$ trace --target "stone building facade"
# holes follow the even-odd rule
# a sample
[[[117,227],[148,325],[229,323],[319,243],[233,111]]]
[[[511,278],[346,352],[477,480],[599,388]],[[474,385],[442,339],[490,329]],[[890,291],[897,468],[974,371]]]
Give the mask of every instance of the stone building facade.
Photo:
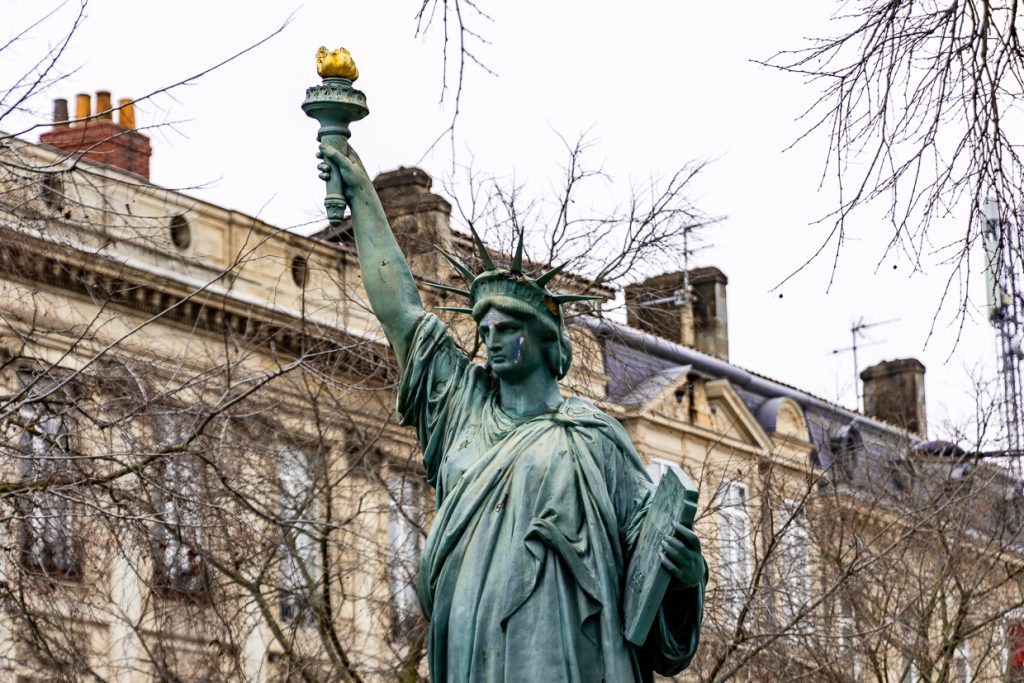
[[[127,117],[57,125],[36,144],[13,140],[0,167],[0,376],[3,437],[0,680],[216,681],[417,680],[423,675],[424,630],[412,578],[433,502],[422,480],[414,436],[393,421],[396,367],[362,292],[348,225],[306,238],[148,182],[150,144]],[[702,653],[681,680],[1024,680],[1020,482],[953,444],[926,440],[923,367],[912,359],[883,364],[864,372],[868,415],[851,411],[728,362],[727,276],[708,268],[653,278],[626,288],[627,325],[611,321],[592,308],[572,311],[576,359],[565,389],[594,401],[624,424],[656,480],[668,468],[683,467],[702,485],[698,525],[712,571]],[[451,207],[419,168],[382,173],[374,182],[418,278],[456,283],[434,245],[471,257],[472,243],[450,226]],[[467,353],[475,354],[473,326],[450,321]],[[423,288],[428,308],[446,304],[436,291]]]

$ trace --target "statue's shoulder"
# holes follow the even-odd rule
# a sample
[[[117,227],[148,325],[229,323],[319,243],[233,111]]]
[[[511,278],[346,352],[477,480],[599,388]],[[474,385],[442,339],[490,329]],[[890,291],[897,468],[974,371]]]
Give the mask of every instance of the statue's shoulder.
[[[412,370],[419,368],[430,368],[436,378],[444,377],[455,372],[457,368],[474,366],[466,353],[456,342],[448,326],[432,312],[424,312],[418,320],[414,329],[408,355],[405,359],[405,367]],[[479,372],[473,373],[475,379]]]
[[[614,433],[616,440],[622,440],[629,441],[627,434],[619,421],[606,413],[588,400],[577,397],[568,397],[562,404],[559,410],[559,415],[562,419],[580,424],[582,426],[590,426],[610,430]]]
[[[635,469],[643,473],[643,464],[626,430],[617,419],[606,413],[586,399],[572,397],[565,400],[559,410],[559,420],[575,429],[588,432],[585,440],[600,450],[618,453]],[[598,447],[598,442],[603,444]]]
[[[558,411],[560,416],[571,418],[599,418],[613,419],[602,411],[588,399],[572,396],[565,399],[562,403]]]

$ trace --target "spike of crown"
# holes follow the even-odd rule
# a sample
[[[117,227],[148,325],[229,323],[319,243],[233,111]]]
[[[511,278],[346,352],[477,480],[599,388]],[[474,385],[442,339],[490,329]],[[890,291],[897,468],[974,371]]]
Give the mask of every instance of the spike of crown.
[[[535,279],[530,278],[522,273],[523,248],[524,234],[520,233],[517,246],[509,269],[501,269],[496,266],[475,230],[469,226],[485,270],[479,274],[475,274],[454,256],[439,247],[436,248],[470,284],[468,290],[435,283],[427,283],[436,288],[465,297],[469,300],[469,307],[440,307],[441,310],[470,314],[478,322],[491,306],[507,313],[517,314],[537,319],[554,333],[558,348],[554,368],[558,379],[564,377],[568,370],[572,357],[572,349],[564,331],[564,320],[560,305],[575,301],[600,300],[604,297],[572,294],[555,295],[547,287],[548,283],[563,270],[566,264],[555,267]]]
[[[553,268],[535,279],[527,277],[522,271],[524,234],[520,233],[510,269],[505,270],[497,267],[476,231],[470,226],[474,241],[485,270],[479,274],[475,274],[454,256],[440,248],[437,249],[470,284],[469,290],[431,283],[434,287],[466,297],[469,301],[469,308],[449,308],[445,309],[471,313],[478,321],[491,305],[496,305],[499,309],[531,316],[535,315],[554,324],[561,337],[563,318],[560,306],[571,301],[600,300],[604,297],[574,294],[556,295],[547,289],[547,284],[564,268],[565,264]]]

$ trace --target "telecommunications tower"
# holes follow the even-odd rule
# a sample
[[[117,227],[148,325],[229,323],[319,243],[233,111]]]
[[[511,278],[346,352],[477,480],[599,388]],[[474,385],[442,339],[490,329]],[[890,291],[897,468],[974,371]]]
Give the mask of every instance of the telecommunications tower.
[[[1024,224],[1024,207],[1014,215],[1004,214],[998,202],[991,199],[985,202],[982,212],[982,234],[985,253],[985,279],[989,320],[997,334],[999,368],[1002,386],[1002,409],[1007,451],[1016,458],[1012,468],[1019,474],[1021,451],[1024,446],[1024,405],[1021,394],[1024,385],[1021,372],[1024,358],[1024,309],[1021,286],[1024,282],[1024,271],[1021,228]]]

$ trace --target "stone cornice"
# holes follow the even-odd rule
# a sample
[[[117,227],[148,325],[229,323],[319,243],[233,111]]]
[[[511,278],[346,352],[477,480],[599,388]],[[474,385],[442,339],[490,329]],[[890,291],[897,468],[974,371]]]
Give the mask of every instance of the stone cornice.
[[[352,375],[384,384],[395,376],[396,365],[386,345],[337,330],[328,329],[306,320],[248,306],[218,292],[190,290],[182,285],[75,249],[44,242],[11,230],[0,230],[0,275],[30,283],[44,285],[148,318],[221,338],[228,335],[241,343],[264,348],[269,354],[294,358],[305,356],[321,370]]]

